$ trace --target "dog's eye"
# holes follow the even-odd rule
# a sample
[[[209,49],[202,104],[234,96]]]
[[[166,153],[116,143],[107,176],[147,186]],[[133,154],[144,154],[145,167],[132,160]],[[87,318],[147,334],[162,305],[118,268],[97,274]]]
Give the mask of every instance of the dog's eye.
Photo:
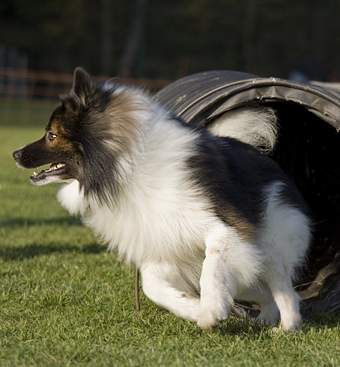
[[[48,132],[47,134],[47,138],[49,141],[53,141],[57,136],[57,135],[51,132]]]

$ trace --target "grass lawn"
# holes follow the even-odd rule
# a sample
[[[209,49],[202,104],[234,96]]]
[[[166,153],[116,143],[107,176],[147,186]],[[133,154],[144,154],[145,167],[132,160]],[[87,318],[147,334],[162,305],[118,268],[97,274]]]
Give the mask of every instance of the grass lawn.
[[[226,321],[214,332],[202,332],[193,324],[179,319],[154,305],[143,296],[141,312],[137,313],[133,305],[133,275],[131,270],[117,261],[114,255],[107,253],[105,247],[100,246],[90,232],[58,206],[55,197],[56,186],[34,187],[28,181],[28,172],[17,169],[11,158],[11,151],[40,136],[42,131],[36,127],[12,127],[7,123],[0,127],[0,337],[0,366],[220,366],[340,366],[340,328],[339,319],[321,317],[305,324],[303,330],[293,334],[273,333],[269,328],[259,328],[254,324],[234,317]]]

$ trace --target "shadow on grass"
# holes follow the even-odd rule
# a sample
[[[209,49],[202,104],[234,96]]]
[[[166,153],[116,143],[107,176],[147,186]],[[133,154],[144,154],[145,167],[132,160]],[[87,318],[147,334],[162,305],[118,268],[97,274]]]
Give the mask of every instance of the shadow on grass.
[[[73,217],[54,217],[50,218],[43,218],[39,219],[25,218],[13,218],[4,220],[0,220],[0,227],[8,227],[12,228],[17,227],[34,226],[53,225],[63,225],[78,226],[82,225],[80,219]]]
[[[225,321],[220,323],[219,325],[215,330],[215,332],[222,336],[227,335],[234,335],[242,338],[243,336],[248,338],[250,334],[251,335],[256,336],[263,333],[265,327],[255,322],[255,320],[250,318],[246,319],[241,317],[232,317]]]
[[[303,329],[307,328],[306,329],[310,328],[331,327],[339,327],[340,325],[340,314],[339,310],[334,312],[324,313],[318,313],[304,319]]]
[[[227,335],[233,335],[241,338],[249,338],[249,336],[259,337],[263,334],[276,335],[298,335],[299,332],[305,333],[313,329],[322,329],[339,327],[340,323],[340,314],[335,312],[329,312],[331,313],[314,315],[309,318],[304,318],[301,330],[294,332],[290,332],[279,330],[275,331],[272,326],[266,326],[258,324],[255,319],[233,318],[223,322],[214,331],[222,336]]]
[[[106,247],[96,244],[92,244],[84,246],[78,246],[63,244],[57,244],[43,245],[36,244],[22,247],[0,246],[0,259],[7,261],[21,261],[33,258],[35,257],[49,255],[59,253],[72,253],[93,254],[97,254],[106,251]]]

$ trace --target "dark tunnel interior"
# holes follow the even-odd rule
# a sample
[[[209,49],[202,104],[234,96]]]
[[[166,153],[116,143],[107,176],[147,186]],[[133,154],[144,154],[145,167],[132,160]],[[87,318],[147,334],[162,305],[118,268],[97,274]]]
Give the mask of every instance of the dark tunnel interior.
[[[313,227],[313,240],[305,267],[299,274],[296,284],[307,285],[312,281],[319,270],[333,260],[336,254],[340,249],[340,166],[339,162],[340,154],[340,135],[334,127],[302,106],[294,103],[281,102],[272,104],[277,112],[279,124],[279,138],[272,156],[279,164],[295,181],[299,189],[302,193],[311,211]]]

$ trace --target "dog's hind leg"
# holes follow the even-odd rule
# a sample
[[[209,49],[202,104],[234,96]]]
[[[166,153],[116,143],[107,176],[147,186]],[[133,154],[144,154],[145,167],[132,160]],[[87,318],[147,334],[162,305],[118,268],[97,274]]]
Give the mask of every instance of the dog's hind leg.
[[[154,264],[149,263],[142,266],[140,270],[141,271],[143,292],[147,297],[158,305],[166,309],[180,317],[192,321],[197,322],[199,310],[199,298],[195,297],[180,289],[180,279],[176,276],[177,282],[174,281],[173,274],[177,274],[177,269],[169,264],[162,263]]]
[[[269,325],[273,326],[276,325],[279,319],[279,311],[277,306],[274,300],[270,302],[266,303],[262,303],[260,306],[260,313],[256,319],[256,321],[260,323],[260,324]]]
[[[265,239],[263,243],[267,250],[266,252],[267,256],[265,270],[262,276],[263,281],[267,284],[277,305],[280,312],[281,323],[280,325],[283,330],[293,330],[298,329],[301,323],[301,317],[299,307],[299,298],[293,287],[292,282],[295,267],[299,262],[305,252],[308,245],[310,235],[306,217],[296,209],[288,208],[279,208],[271,216],[270,230],[272,234]]]
[[[248,287],[255,281],[260,269],[260,255],[255,246],[242,239],[238,232],[233,228],[218,221],[216,225],[211,227],[205,239],[206,250],[205,252],[206,256],[203,263],[200,284],[201,293],[200,306],[200,313],[198,319],[198,325],[204,329],[210,328],[217,324],[218,321],[227,318],[235,296],[239,288]]]
[[[260,312],[256,319],[256,321],[262,324],[267,325],[276,325],[279,319],[279,311],[277,306],[273,298],[270,290],[267,285],[262,283],[260,285],[251,287],[245,290],[237,296],[237,299],[241,301],[253,302],[257,303],[260,307]]]
[[[292,281],[296,267],[302,262],[309,244],[311,235],[309,219],[302,210],[288,204],[292,194],[282,183],[274,183],[268,189],[268,202],[262,226],[262,232],[259,239],[266,257],[264,269],[261,279],[267,284],[280,311],[281,323],[282,330],[293,330],[298,328],[301,323],[301,317],[299,307],[299,298],[292,285]]]
[[[301,323],[301,317],[299,307],[299,298],[297,294],[293,288],[290,274],[285,271],[284,267],[276,267],[275,269],[273,268],[266,276],[266,281],[268,285],[271,290],[273,297],[278,307],[280,312],[281,324],[282,329],[287,331],[292,330],[298,329]]]

